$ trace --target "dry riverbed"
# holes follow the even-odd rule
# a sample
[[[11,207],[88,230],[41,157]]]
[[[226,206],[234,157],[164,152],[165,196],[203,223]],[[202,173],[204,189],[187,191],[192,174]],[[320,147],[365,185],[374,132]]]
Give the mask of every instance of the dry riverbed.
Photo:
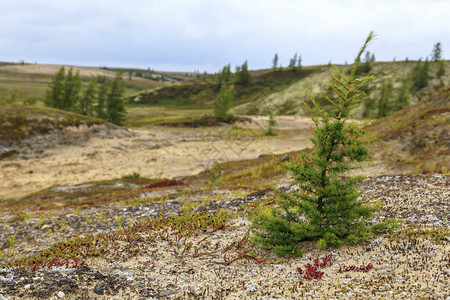
[[[265,117],[253,117],[251,122],[243,122],[215,127],[197,128],[185,128],[155,127],[142,129],[114,130],[100,127],[94,130],[85,128],[69,128],[60,132],[56,131],[46,135],[30,138],[28,142],[20,144],[25,154],[7,159],[0,160],[0,199],[17,198],[56,185],[74,184],[116,178],[136,172],[145,177],[152,178],[170,178],[194,175],[212,166],[217,162],[256,158],[263,154],[276,154],[299,150],[312,146],[309,140],[311,122],[308,118],[298,117],[280,117],[276,129],[278,136],[270,137],[264,136],[263,132],[267,126]]]

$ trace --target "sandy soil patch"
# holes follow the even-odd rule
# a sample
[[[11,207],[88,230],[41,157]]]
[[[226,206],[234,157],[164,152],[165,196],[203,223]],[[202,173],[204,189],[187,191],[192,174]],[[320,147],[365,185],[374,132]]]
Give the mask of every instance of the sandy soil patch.
[[[212,166],[217,162],[256,158],[263,154],[276,154],[299,150],[312,146],[308,139],[311,123],[307,118],[281,117],[277,128],[279,135],[275,137],[268,137],[261,135],[261,130],[267,128],[265,118],[256,117],[253,122],[236,124],[244,130],[234,129],[230,125],[210,128],[151,128],[135,130],[129,130],[129,136],[96,136],[82,142],[43,150],[41,154],[24,158],[0,161],[0,198],[17,198],[42,189],[56,185],[75,184],[90,181],[110,179],[137,172],[143,176],[151,178],[166,177],[170,178],[192,175]]]

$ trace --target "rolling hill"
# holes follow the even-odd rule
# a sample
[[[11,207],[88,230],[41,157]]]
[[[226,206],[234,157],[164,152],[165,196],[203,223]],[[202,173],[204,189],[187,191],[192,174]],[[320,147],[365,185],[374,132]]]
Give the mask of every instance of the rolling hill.
[[[61,65],[51,65],[19,63],[12,63],[0,62],[0,104],[4,103],[13,98],[13,103],[17,104],[34,97],[38,103],[45,95],[45,91],[52,78],[57,72]],[[124,82],[125,92],[127,96],[135,95],[136,93],[154,89],[160,87],[191,78],[197,74],[189,73],[161,72],[146,70],[121,68],[93,67],[73,66],[74,72],[79,71],[84,85],[96,76],[104,77],[107,82],[112,81],[118,71],[124,71]],[[72,67],[67,65],[65,67]]]

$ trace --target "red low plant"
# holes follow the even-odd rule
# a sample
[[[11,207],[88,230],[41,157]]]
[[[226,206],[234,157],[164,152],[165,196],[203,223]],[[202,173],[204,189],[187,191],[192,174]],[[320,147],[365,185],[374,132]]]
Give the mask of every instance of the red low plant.
[[[145,188],[151,189],[154,188],[166,187],[177,186],[186,185],[184,182],[176,180],[172,180],[166,179],[154,183],[147,186]]]
[[[301,267],[298,267],[297,270],[300,275],[303,275],[303,278],[307,280],[317,279],[321,279],[324,274],[325,273],[321,271],[317,268],[323,268],[330,264],[332,259],[332,254],[329,254],[322,259],[322,263],[317,257],[314,261],[314,266],[309,263],[305,265],[305,271],[303,271]]]

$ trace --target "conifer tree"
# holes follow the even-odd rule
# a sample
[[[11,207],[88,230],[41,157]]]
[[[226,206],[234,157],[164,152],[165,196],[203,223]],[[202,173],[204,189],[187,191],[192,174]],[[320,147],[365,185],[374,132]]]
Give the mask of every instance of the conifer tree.
[[[442,50],[440,41],[434,45],[432,53],[432,61],[437,62],[441,60]]]
[[[278,54],[276,53],[272,61],[272,67],[273,71],[276,71],[277,70],[278,62]]]
[[[402,80],[402,84],[399,91],[397,96],[395,99],[394,104],[394,108],[396,111],[404,108],[408,106],[409,106],[409,100],[410,98],[409,94],[410,86],[409,82],[406,78]]]
[[[126,112],[124,104],[124,89],[122,86],[123,83],[122,72],[119,72],[116,76],[110,88],[107,98],[107,120],[112,123],[119,125],[123,125],[126,119]]]
[[[390,108],[390,100],[392,96],[393,89],[392,80],[391,81],[390,79],[383,83],[381,90],[381,95],[378,101],[378,110],[377,117],[380,118],[386,117],[388,115]]]
[[[350,245],[370,236],[370,228],[366,227],[365,220],[371,213],[372,209],[358,200],[359,194],[356,189],[358,178],[347,177],[349,171],[359,167],[361,163],[371,158],[370,157],[362,139],[364,132],[358,125],[349,122],[351,111],[368,97],[360,90],[372,77],[358,79],[355,75],[360,63],[360,57],[373,37],[371,32],[356,58],[350,76],[343,75],[335,66],[336,75],[333,76],[332,90],[337,95],[337,99],[333,100],[329,97],[324,98],[335,108],[335,112],[325,112],[307,90],[309,101],[308,109],[315,126],[312,140],[315,154],[309,159],[304,153],[299,164],[287,164],[288,168],[292,173],[299,190],[290,194],[278,191],[279,195],[276,200],[277,205],[272,207],[270,211],[259,210],[252,219],[255,231],[255,240],[280,255],[299,255],[303,253],[299,246],[302,241],[320,238],[317,246],[324,247],[332,245],[340,245],[344,239]]]
[[[234,72],[235,80],[235,84],[238,79],[240,75],[242,69],[241,66],[237,65],[235,68],[235,74]]]
[[[73,68],[71,67],[68,72],[65,78],[64,83],[64,93],[62,106],[61,108],[68,111],[72,110],[76,110],[76,106],[78,105],[79,95],[82,87],[82,83],[79,74],[78,70],[74,76],[73,73]]]
[[[369,73],[372,68],[372,57],[370,52],[368,50],[365,54],[365,57],[361,66],[358,71],[358,74],[365,74]],[[374,57],[373,58],[374,60]]]
[[[428,57],[424,63],[423,64],[421,59],[419,59],[415,68],[412,74],[412,78],[414,86],[417,90],[419,90],[427,86],[428,85],[429,75],[429,66]]]
[[[277,134],[273,129],[273,127],[277,124],[275,119],[274,118],[273,113],[270,109],[269,114],[268,124],[268,128],[265,132],[265,135],[270,136],[276,136]]]
[[[302,68],[302,59],[301,54],[298,58],[297,63],[297,70],[301,70]]]
[[[294,56],[294,57],[290,59],[289,68],[293,71],[297,70],[296,69],[297,63],[297,58],[298,54],[296,52]]]
[[[223,83],[224,79],[223,81],[223,76],[221,71],[219,71],[216,75],[214,79],[214,83],[216,91],[221,89],[220,88],[222,87]]]
[[[233,117],[229,112],[229,110],[234,99],[234,86],[232,85],[228,88],[225,84],[223,85],[222,85],[221,89],[216,98],[213,107],[215,116],[220,120],[226,122],[228,122]]]
[[[242,65],[241,67],[237,66],[236,68],[235,77],[235,83],[241,85],[247,85],[250,83],[251,79],[251,75],[248,69],[248,64],[247,59]]]
[[[97,78],[93,78],[89,83],[87,89],[83,92],[83,96],[80,98],[79,105],[79,110],[78,112],[83,115],[93,115],[93,109],[96,96],[97,82]]]
[[[223,84],[224,84],[228,83],[231,79],[231,68],[229,63],[228,65],[224,66],[217,74],[215,78],[215,88],[216,90],[220,90]],[[236,71],[241,71],[240,69]]]
[[[224,66],[222,70],[222,74],[223,82],[226,83],[230,81],[231,79],[231,68],[229,63],[228,65]]]
[[[58,71],[56,75],[52,80],[52,81],[49,86],[49,87],[46,91],[46,97],[44,102],[46,106],[53,107],[53,108],[62,109],[63,107],[64,87],[65,69],[63,65]]]

